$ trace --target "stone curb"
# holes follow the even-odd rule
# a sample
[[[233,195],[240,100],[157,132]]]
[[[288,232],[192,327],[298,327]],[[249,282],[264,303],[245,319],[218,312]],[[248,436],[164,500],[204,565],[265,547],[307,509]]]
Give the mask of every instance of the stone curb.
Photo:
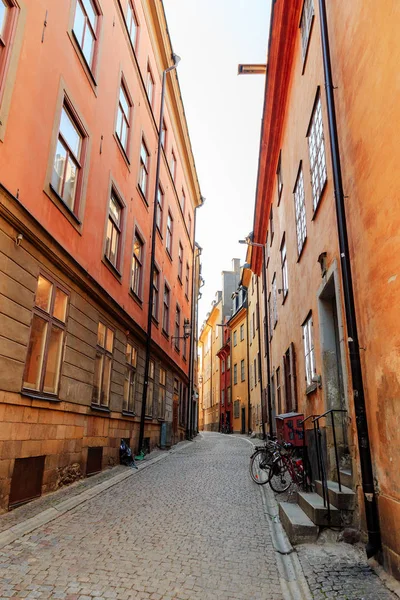
[[[60,503],[54,507],[46,509],[33,517],[24,520],[0,533],[0,549],[15,541],[21,537],[30,533],[41,526],[50,522],[110,488],[130,477],[155,464],[169,455],[192,443],[188,441],[179,444],[170,450],[147,461],[139,464],[137,469],[133,469],[128,467],[129,471],[116,475]]]
[[[284,600],[312,600],[313,596],[307,582],[296,551],[290,542],[284,530],[279,517],[279,513],[278,504],[272,491],[268,485],[259,485],[265,516],[269,526],[273,545],[275,551],[278,568],[280,576],[280,582]],[[246,440],[255,447],[256,444],[249,440]]]

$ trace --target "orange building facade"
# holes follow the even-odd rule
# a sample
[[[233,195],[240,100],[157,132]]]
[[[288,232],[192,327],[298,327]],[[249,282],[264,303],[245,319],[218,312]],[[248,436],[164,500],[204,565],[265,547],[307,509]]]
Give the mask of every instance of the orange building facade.
[[[357,492],[359,504],[353,522],[367,528],[364,508],[373,495],[363,490],[355,411],[357,399],[353,384],[349,349],[354,341],[348,334],[346,295],[343,290],[343,258],[339,244],[331,144],[331,125],[328,115],[322,45],[320,3],[315,0],[295,1],[277,0],[273,5],[254,227],[254,241],[265,246],[252,248],[252,270],[260,276],[265,268],[266,279],[268,339],[270,362],[270,399],[273,414],[298,411],[309,417],[333,409],[344,411],[335,415],[342,480]],[[394,24],[400,15],[397,3],[386,1],[384,9],[356,1],[345,6],[341,3],[327,3],[327,19],[345,203],[345,210],[367,419],[380,529],[371,533],[376,542],[381,535],[384,565],[399,578],[400,544],[398,523],[400,516],[399,479],[396,468],[399,447],[398,416],[399,379],[397,365],[399,361],[399,340],[395,299],[399,296],[398,258],[394,248],[400,224],[400,205],[397,199],[394,162],[398,153],[392,129],[398,113],[398,86],[393,79],[400,52]],[[328,474],[334,479],[335,467],[331,426],[321,420]],[[314,437],[308,425],[306,435],[312,454]]]
[[[167,74],[159,185],[154,205],[162,72],[173,65],[172,48],[161,0],[70,0],[50,9],[43,0],[7,0],[0,12],[0,197],[0,503],[3,509],[60,486],[74,474],[89,474],[117,461],[120,438],[126,438],[133,447],[137,445],[142,396],[150,270],[151,237],[153,210],[157,211],[155,266],[151,279],[154,290],[151,355],[144,438],[149,449],[159,442],[162,427],[169,445],[185,437],[189,375],[189,340],[182,339],[184,321],[192,318],[193,275],[195,209],[202,203],[176,71]],[[21,489],[21,478],[31,470],[36,475]]]

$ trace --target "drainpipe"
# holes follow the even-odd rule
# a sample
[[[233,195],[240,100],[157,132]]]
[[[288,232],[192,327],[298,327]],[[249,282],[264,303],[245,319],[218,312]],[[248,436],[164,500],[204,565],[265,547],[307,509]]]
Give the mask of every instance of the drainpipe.
[[[192,282],[191,325],[189,360],[189,375],[188,398],[186,421],[186,439],[192,439],[193,434],[192,429],[192,422],[193,418],[192,414],[193,408],[194,386],[194,357],[195,341],[197,334],[197,327],[195,324],[198,299],[196,292],[197,259],[199,261],[200,252],[200,248],[198,248],[197,258],[196,255],[196,249],[197,247],[195,241],[197,214],[197,209],[201,207],[206,199],[201,196],[199,205],[195,207],[194,212],[193,237],[192,264]]]
[[[381,540],[376,496],[374,488],[373,473],[362,375],[353,288],[349,250],[340,159],[332,76],[328,29],[325,0],[319,0],[323,60],[329,128],[331,156],[332,162],[338,233],[347,327],[348,343],[352,377],[354,405],[355,411],[364,498],[364,503],[368,534],[368,543],[365,550],[369,559],[381,550]]]
[[[272,437],[274,433],[272,407],[271,372],[270,363],[270,346],[269,325],[268,295],[266,269],[267,267],[266,257],[267,249],[265,244],[263,248],[263,257],[262,270],[264,290],[264,301],[265,323],[265,347],[267,367],[267,386],[266,384],[269,428],[269,435]]]
[[[263,377],[261,365],[261,329],[260,306],[259,281],[259,277],[257,277],[257,298],[258,316],[257,314],[258,322],[258,335],[259,361],[257,361],[257,367],[259,372],[260,384],[261,413],[262,425],[262,430],[263,440],[266,436],[265,427],[265,422],[263,406],[264,406],[263,397]],[[263,262],[263,271],[264,269],[264,260]],[[266,291],[265,288],[264,286],[264,291]]]
[[[247,379],[248,401],[248,434],[250,431],[250,424],[251,402],[250,391],[251,393],[250,386],[250,378],[249,345],[250,341],[249,330],[249,310],[248,293],[248,289],[246,289],[246,318],[247,340]]]

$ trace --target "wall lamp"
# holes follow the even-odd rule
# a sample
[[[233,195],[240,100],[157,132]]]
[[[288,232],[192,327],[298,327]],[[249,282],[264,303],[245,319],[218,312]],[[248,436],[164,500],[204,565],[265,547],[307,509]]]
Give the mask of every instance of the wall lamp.
[[[248,237],[246,237],[246,238],[242,240],[238,240],[238,243],[243,244],[245,244],[251,246],[260,247],[264,248],[265,246],[265,244],[258,243],[251,241],[252,240]]]
[[[187,339],[190,337],[192,329],[190,322],[188,318],[185,318],[184,321],[183,330],[184,328],[184,335],[182,336],[172,336],[171,338],[171,342],[172,344],[172,340],[183,339]]]

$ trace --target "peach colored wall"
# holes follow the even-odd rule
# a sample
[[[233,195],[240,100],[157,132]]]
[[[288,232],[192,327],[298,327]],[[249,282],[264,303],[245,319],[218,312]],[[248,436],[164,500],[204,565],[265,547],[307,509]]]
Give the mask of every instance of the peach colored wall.
[[[288,295],[284,301],[283,294],[277,294],[278,323],[273,330],[271,349],[271,362],[272,372],[281,366],[281,382],[283,378],[282,358],[292,342],[295,346],[297,378],[297,394],[299,410],[307,415],[320,414],[326,410],[323,388],[306,395],[305,366],[302,332],[302,325],[310,310],[312,310],[316,366],[317,374],[322,372],[321,350],[320,346],[317,290],[322,284],[321,269],[317,260],[320,253],[327,252],[328,268],[335,259],[340,262],[339,257],[328,130],[318,15],[314,19],[304,71],[299,30],[295,44],[295,56],[290,80],[288,101],[286,106],[281,147],[281,168],[283,183],[282,195],[278,207],[278,193],[276,180],[273,195],[274,236],[271,244],[271,233],[268,234],[269,254],[267,277],[268,295],[272,290],[272,279],[276,272],[277,288],[283,288],[282,280],[280,247],[284,233],[286,242],[288,266]],[[306,136],[318,88],[320,88],[321,96],[327,170],[327,181],[315,214],[313,208],[308,141]],[[299,261],[298,256],[294,196],[293,192],[301,160],[304,183],[307,236]]]
[[[20,0],[27,14],[18,66],[6,127],[4,143],[0,143],[0,180],[22,203],[112,297],[145,329],[146,323],[151,220],[156,161],[157,131],[124,28],[118,1],[98,0],[102,13],[96,87],[94,92],[67,31],[73,20],[76,0],[69,0],[51,8],[44,0]],[[86,200],[81,235],[69,222],[44,192],[48,163],[53,161],[50,148],[53,129],[58,130],[57,103],[64,83],[72,102],[88,129],[90,165],[86,193]],[[156,259],[161,270],[160,299],[161,305],[164,276],[171,286],[170,329],[172,334],[176,301],[181,305],[181,319],[190,318],[189,303],[177,278],[179,239],[184,247],[184,276],[186,260],[192,263],[191,243],[185,225],[188,221],[188,209],[193,219],[192,191],[186,184],[184,170],[177,142],[174,138],[167,99],[166,121],[168,129],[167,152],[162,158],[160,180],[165,192],[163,239],[157,234]],[[121,283],[102,262],[105,226],[108,210],[110,182],[112,178],[126,203],[125,239]],[[132,130],[129,149],[130,167],[125,161],[114,137],[115,123],[121,72],[124,76],[134,104]],[[161,78],[147,28],[143,5],[137,0],[135,4],[140,25],[137,59],[144,79],[149,59],[155,80],[154,103],[154,119],[158,122],[161,88]],[[143,306],[139,307],[129,294],[130,271],[134,227],[136,223],[147,241],[144,270]],[[140,197],[137,187],[140,146],[142,131],[146,138],[150,154],[149,209]],[[168,258],[165,248],[165,231],[168,206],[174,217],[173,262]],[[167,353],[171,354],[171,344],[155,326],[152,337]],[[172,145],[178,160],[175,187],[167,163],[170,159]],[[187,205],[183,216],[178,201],[182,186],[185,187]],[[177,364],[186,371],[188,365],[173,351]],[[41,44],[44,17],[48,8],[48,24]],[[121,0],[121,6],[125,11],[127,0]]]
[[[400,236],[400,207],[398,173],[399,148],[396,134],[400,120],[400,81],[398,75],[398,66],[400,62],[400,45],[398,37],[398,25],[400,21],[400,5],[394,0],[378,3],[356,0],[350,3],[328,3],[329,30],[333,59],[333,77],[337,90],[335,95],[344,185],[352,267],[360,345],[365,349],[361,353],[369,429],[374,470],[379,490],[379,511],[387,566],[400,578],[400,480],[398,467],[400,460],[400,327],[398,306],[400,295],[400,268],[399,258]]]

